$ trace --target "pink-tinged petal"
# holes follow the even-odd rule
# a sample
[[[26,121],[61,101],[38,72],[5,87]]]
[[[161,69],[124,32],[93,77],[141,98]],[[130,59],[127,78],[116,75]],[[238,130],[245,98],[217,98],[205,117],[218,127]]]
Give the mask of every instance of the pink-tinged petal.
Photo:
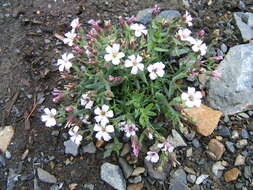
[[[153,72],[154,68],[154,66],[153,65],[149,65],[147,68],[147,69],[149,72]]]
[[[184,101],[190,100],[189,99],[189,95],[187,93],[183,92],[181,95],[181,99]]]
[[[201,103],[201,100],[196,100],[195,99],[194,104],[196,107],[200,107]]]
[[[159,77],[163,77],[163,76],[165,73],[165,71],[161,69],[159,69],[156,73]]]
[[[103,117],[103,119],[102,117],[100,122],[102,126],[106,126],[107,123],[109,123],[109,119],[107,117]]]
[[[60,72],[63,72],[65,67],[64,65],[60,65],[58,69],[59,69]]]
[[[193,87],[188,87],[188,94],[190,95],[194,95],[195,93],[195,88]]]
[[[142,33],[145,35],[147,35],[148,31],[146,30],[142,30]]]
[[[94,103],[94,101],[90,101],[85,105],[85,109],[91,109]]]
[[[106,117],[112,118],[114,115],[112,110],[108,110],[110,111],[106,112]]]
[[[136,60],[136,56],[135,55],[132,55],[128,56],[128,60],[129,58],[132,62]]]
[[[140,37],[142,33],[138,30],[135,31],[135,36],[138,37]]]
[[[126,55],[122,52],[119,52],[117,57],[120,59],[124,57]]]
[[[141,61],[142,63],[143,58],[141,56],[137,55],[136,62],[140,63]]]
[[[157,146],[159,148],[161,148],[165,145],[162,143],[158,143]]]
[[[99,131],[103,130],[102,129],[102,127],[97,124],[95,124],[93,130],[98,132]]]
[[[153,72],[152,71],[149,75],[149,76],[151,80],[155,80],[157,77],[157,75]]]
[[[54,115],[58,114],[57,113],[56,109],[52,108],[54,109],[51,109],[51,113]]]
[[[96,115],[100,115],[101,114],[101,110],[98,106],[94,111],[94,112]]]
[[[106,127],[106,131],[109,133],[113,133],[114,131],[114,127],[111,125],[107,125]]]
[[[131,24],[130,27],[131,30],[136,30],[138,26],[137,24]]]
[[[95,136],[98,140],[101,140],[103,136],[103,132],[97,132]]]
[[[63,40],[64,44],[68,44],[71,40],[68,38],[64,38]]]
[[[192,101],[189,100],[185,102],[185,105],[190,108],[194,107],[195,105],[196,104]]]
[[[74,56],[72,53],[71,54],[70,52],[67,56],[67,60],[69,60],[75,57]]]
[[[41,117],[41,121],[44,122],[48,120],[49,119],[48,115],[42,115]]]
[[[45,108],[44,111],[47,115],[51,114],[51,112],[49,108]]]
[[[113,53],[113,50],[111,46],[107,46],[106,48],[106,52],[110,54]]]
[[[139,64],[136,66],[140,69],[139,70],[143,71],[144,69],[144,64]]]
[[[154,155],[153,157],[152,155],[151,162],[156,163],[159,161],[159,155]]]
[[[113,48],[112,48],[114,53],[115,53],[119,52],[120,46],[119,44],[113,44]]]
[[[102,119],[102,117],[100,116],[95,116],[94,118],[97,123],[99,123]]]
[[[113,58],[115,59],[112,59],[112,64],[115,65],[119,65],[120,61],[121,60],[117,58]]]
[[[53,118],[51,118],[47,120],[46,125],[47,127],[51,127],[56,125],[56,120]]]
[[[131,74],[135,74],[134,75],[138,73],[138,67],[137,66],[133,66],[131,70]]]
[[[107,112],[109,110],[109,106],[107,105],[103,105],[102,107],[102,111],[105,112]]]
[[[57,65],[64,65],[65,63],[66,62],[62,59],[58,59],[57,61]]]
[[[111,137],[108,133],[104,132],[103,134],[103,138],[105,141],[109,141],[111,138]]]
[[[133,65],[132,61],[130,61],[129,59],[125,61],[125,67],[128,67],[126,68],[131,67],[133,66]]]
[[[156,64],[155,62],[155,67],[159,68],[160,69],[164,69],[165,67],[165,65],[161,62],[157,62]]]
[[[65,65],[66,70],[69,71],[72,66],[72,63],[71,62],[67,62]]]
[[[194,94],[194,98],[199,99],[203,98],[202,97],[202,95],[200,91],[198,91]]]
[[[112,59],[112,55],[110,54],[106,54],[104,57],[105,61],[110,62]]]

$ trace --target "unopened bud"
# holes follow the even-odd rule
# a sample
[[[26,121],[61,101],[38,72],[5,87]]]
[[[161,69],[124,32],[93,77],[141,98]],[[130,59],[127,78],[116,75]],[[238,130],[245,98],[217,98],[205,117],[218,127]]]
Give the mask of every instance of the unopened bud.
[[[124,18],[121,16],[119,18],[119,22],[121,26],[125,26],[126,22]]]
[[[205,35],[205,31],[203,29],[199,31],[198,34],[200,37],[204,36]]]
[[[153,15],[158,15],[160,13],[160,9],[159,5],[155,5],[155,6],[152,12]]]
[[[70,107],[66,107],[65,110],[68,112],[73,112],[74,108],[69,106]]]

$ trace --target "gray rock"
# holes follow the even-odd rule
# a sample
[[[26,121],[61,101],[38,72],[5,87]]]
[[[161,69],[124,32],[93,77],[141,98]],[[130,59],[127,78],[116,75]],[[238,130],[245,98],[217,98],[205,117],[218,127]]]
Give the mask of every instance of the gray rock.
[[[218,131],[217,130],[219,136],[226,137],[230,137],[231,136],[230,129],[227,127],[223,127],[223,126],[219,128]]]
[[[228,48],[223,42],[221,45],[221,50],[224,52],[222,53],[226,53],[228,49]]]
[[[253,14],[248,12],[245,13],[241,12],[236,12],[233,14],[237,25],[240,30],[243,40],[246,41],[253,39]]]
[[[246,129],[242,129],[241,134],[242,138],[247,139],[249,139],[249,134],[247,130]]]
[[[128,144],[124,144],[123,148],[120,155],[122,157],[126,156],[131,150],[130,145]]]
[[[96,153],[96,148],[93,142],[92,142],[88,144],[82,148],[82,152],[83,154],[86,153],[92,153],[90,154],[95,153]]]
[[[6,163],[6,160],[3,155],[0,155],[0,168],[3,167],[5,167]]]
[[[141,182],[142,181],[142,177],[140,176],[135,176],[137,177],[132,177],[128,179],[129,183],[136,184]]]
[[[11,153],[8,151],[6,151],[5,154],[5,158],[7,159],[11,159]]]
[[[133,169],[124,159],[120,158],[119,159],[119,163],[123,171],[124,175],[126,179],[130,177],[133,171]]]
[[[197,177],[194,175],[187,175],[187,181],[193,184],[195,183]]]
[[[169,190],[190,190],[190,188],[185,184],[179,181],[175,180],[173,180],[170,185],[169,188]]]
[[[252,178],[252,173],[251,166],[245,166],[244,169],[244,173],[243,173],[245,178],[250,179]]]
[[[104,163],[101,167],[101,171],[100,176],[101,174],[101,179],[110,185],[114,188],[118,190],[126,190],[126,182],[124,178],[123,174],[119,166],[113,164],[106,162],[108,163]]]
[[[161,20],[159,19],[164,19],[165,21],[170,22],[174,19],[177,18],[179,18],[181,15],[178,11],[174,10],[167,10],[160,12],[160,14],[156,16],[156,19]]]
[[[156,170],[153,165],[153,164],[149,162],[146,160],[145,159],[144,164],[148,172],[148,175],[154,178],[155,179],[163,181],[166,179],[166,175],[165,172]]]
[[[192,156],[193,152],[192,148],[191,146],[188,150],[187,148],[186,155],[187,158]]]
[[[40,186],[38,184],[38,179],[35,177],[33,181],[33,186],[34,190],[41,190]],[[51,187],[50,190],[52,190]],[[54,189],[53,188],[53,190],[54,190]]]
[[[37,173],[40,181],[47,183],[51,183],[53,184],[57,182],[57,180],[55,176],[49,173],[41,168],[37,168]]]
[[[78,154],[78,147],[80,147],[71,140],[66,140],[68,141],[64,141],[65,151],[66,154],[72,154],[73,156],[77,156]]]
[[[169,135],[167,139],[170,144],[176,148],[176,147],[180,147],[187,146],[187,145],[182,137],[177,131],[173,129],[172,131],[172,135]]]
[[[227,149],[230,153],[235,153],[236,151],[234,145],[235,144],[229,141],[227,141],[226,140],[225,145]]]
[[[237,115],[243,118],[246,119],[250,118],[249,117],[249,115],[243,112],[241,113],[240,113]]]
[[[213,163],[212,170],[213,174],[219,178],[222,176],[223,171],[225,168],[222,163],[223,162],[220,161],[216,162],[214,165]]]
[[[17,174],[16,173],[14,169],[10,168],[9,171],[7,182],[7,186],[6,190],[13,190],[15,189],[15,185],[18,180],[19,175]]]
[[[198,185],[199,185],[210,176],[208,175],[203,174],[201,175],[197,178],[197,179],[195,183]]]
[[[239,140],[236,144],[236,147],[239,149],[241,149],[248,145],[248,141],[245,139],[241,139],[243,140]]]
[[[238,139],[239,138],[239,134],[237,130],[233,130],[232,133],[232,134],[231,138],[234,139]]]
[[[176,180],[182,182],[183,184],[187,184],[187,180],[185,171],[182,169],[177,169],[172,175],[172,180]]]
[[[243,156],[239,154],[236,158],[235,161],[234,165],[236,166],[240,166],[245,164],[245,159],[247,159]]]
[[[94,185],[92,184],[85,184],[84,186],[84,190],[94,190]]]
[[[192,142],[192,143],[195,148],[199,148],[201,145],[198,139],[195,138]]]
[[[147,24],[151,22],[152,20],[152,14],[153,8],[149,8],[147,9],[141,10],[137,13],[136,20],[136,21],[146,25]]]
[[[238,45],[231,48],[223,61],[218,65],[217,71],[222,73],[221,80],[216,80],[210,79],[208,86],[209,90],[207,100],[210,106],[221,111],[225,114],[232,114],[244,111],[253,108],[253,101],[252,97],[253,87],[253,43],[249,44]]]

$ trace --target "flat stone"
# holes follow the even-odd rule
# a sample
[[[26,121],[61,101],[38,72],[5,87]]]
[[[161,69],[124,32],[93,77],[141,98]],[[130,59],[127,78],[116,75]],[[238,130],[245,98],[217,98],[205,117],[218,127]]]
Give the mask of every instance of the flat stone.
[[[248,145],[248,141],[245,139],[241,139],[243,140],[239,140],[236,144],[236,147],[239,149],[241,149]]]
[[[227,54],[224,59],[218,66],[216,70],[221,73],[221,78],[218,80],[210,79],[208,86],[208,93],[207,100],[210,106],[214,108],[219,110],[225,114],[233,114],[249,110],[253,108],[253,101],[252,96],[253,88],[253,43],[249,43],[235,46],[231,48]]]
[[[90,154],[95,153],[96,153],[96,147],[93,142],[92,142],[88,144],[82,148],[82,152],[83,154],[86,153],[92,153]]]
[[[94,190],[94,187],[96,187],[92,184],[85,184],[84,186],[84,190]]]
[[[200,134],[204,136],[209,136],[214,130],[216,128],[222,114],[220,111],[213,110],[213,109],[209,107],[202,104],[200,107],[197,107],[184,109],[184,111],[186,114],[187,115],[193,119],[195,127],[196,127],[196,131]]]
[[[120,155],[122,157],[126,156],[129,152],[130,154],[131,149],[129,144],[124,144],[123,148]]]
[[[230,129],[227,127],[220,127],[217,132],[218,134],[219,135],[223,137],[230,137],[231,135]]]
[[[187,145],[184,140],[182,136],[175,130],[173,129],[172,131],[172,135],[169,135],[167,139],[170,144],[176,148],[177,147],[182,147],[187,146]]]
[[[49,173],[41,168],[37,168],[37,173],[40,181],[47,183],[49,183],[53,184],[57,182],[57,180],[55,176]]]
[[[145,25],[151,22],[152,20],[152,14],[153,8],[149,8],[147,9],[141,10],[137,13],[136,17],[136,21],[141,23]]]
[[[156,16],[156,19],[160,20],[162,19],[170,23],[173,19],[178,18],[182,15],[177,11],[175,10],[166,10],[161,12],[160,11],[159,15]]]
[[[238,177],[240,173],[240,170],[236,168],[232,168],[234,169],[231,169],[225,172],[224,177],[226,182],[235,181]]]
[[[138,167],[134,169],[132,173],[132,176],[137,176],[145,172],[145,168],[141,167]]]
[[[73,156],[77,156],[78,154],[78,148],[79,146],[71,140],[66,140],[68,141],[64,141],[65,151],[66,154],[72,154]]]
[[[227,149],[230,153],[235,153],[236,152],[235,148],[234,143],[230,142],[231,141],[227,141],[226,140],[225,145]]]
[[[140,176],[135,176],[137,177],[132,177],[128,179],[129,182],[133,184],[137,184],[141,182],[142,182],[142,177]]]
[[[140,184],[132,184],[128,185],[127,190],[142,190],[144,186],[144,184],[142,183],[138,183]]]
[[[247,130],[246,129],[242,129],[241,134],[242,138],[245,139],[249,139],[249,134]]]
[[[172,180],[176,180],[181,182],[185,184],[187,184],[187,179],[185,171],[182,169],[177,169],[172,175]]]
[[[253,14],[248,12],[245,13],[241,12],[236,12],[233,14],[237,25],[240,30],[243,40],[246,41],[253,39]]]
[[[14,134],[14,128],[11,126],[3,126],[5,127],[0,127],[0,152],[5,152],[7,149],[9,145]]]
[[[101,170],[100,175],[101,175],[101,179],[110,185],[114,188],[118,190],[126,190],[126,182],[122,172],[119,166],[106,162],[101,166]]]
[[[175,180],[174,180],[170,183],[169,190],[190,190],[190,188],[185,184],[179,181]]]
[[[218,177],[218,178],[222,176],[223,171],[225,168],[221,161],[216,162],[214,165],[213,163],[212,170],[213,174],[217,177]]]
[[[126,179],[130,177],[133,172],[133,168],[122,158],[119,158],[119,163],[123,171],[124,175]]]
[[[251,166],[245,166],[244,169],[244,177],[248,179],[251,179],[252,177],[252,173]]]
[[[245,165],[245,159],[247,159],[243,156],[239,154],[236,158],[235,161],[234,165],[237,166]]]
[[[203,183],[203,181],[207,179],[209,176],[210,175],[202,174],[197,178],[197,179],[195,183],[197,185],[201,185],[199,184]]]
[[[222,156],[225,151],[225,148],[223,144],[217,140],[215,139],[211,139],[208,145],[208,150],[215,154],[216,158],[216,160],[222,159],[221,158]]]
[[[194,175],[187,175],[187,181],[193,184],[195,183],[197,177]]]

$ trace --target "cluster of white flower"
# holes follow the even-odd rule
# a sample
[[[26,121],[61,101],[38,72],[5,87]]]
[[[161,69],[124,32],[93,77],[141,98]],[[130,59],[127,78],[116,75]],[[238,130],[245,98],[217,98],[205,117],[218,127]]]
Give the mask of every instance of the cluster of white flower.
[[[181,98],[184,102],[186,106],[190,108],[195,107],[200,107],[201,103],[201,101],[202,95],[200,91],[195,91],[195,88],[193,87],[188,87],[188,91],[187,93],[183,92],[181,96]]]

